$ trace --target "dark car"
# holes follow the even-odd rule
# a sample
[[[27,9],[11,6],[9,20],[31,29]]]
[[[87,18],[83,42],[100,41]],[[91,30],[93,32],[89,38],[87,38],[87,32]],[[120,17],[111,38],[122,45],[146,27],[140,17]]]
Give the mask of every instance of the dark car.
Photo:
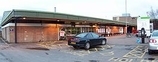
[[[108,40],[104,37],[99,36],[97,33],[91,32],[85,32],[87,33],[83,33],[79,34],[72,38],[68,39],[68,45],[73,46],[74,48],[85,47],[83,48],[88,49],[93,46],[100,45],[105,45],[107,41]]]

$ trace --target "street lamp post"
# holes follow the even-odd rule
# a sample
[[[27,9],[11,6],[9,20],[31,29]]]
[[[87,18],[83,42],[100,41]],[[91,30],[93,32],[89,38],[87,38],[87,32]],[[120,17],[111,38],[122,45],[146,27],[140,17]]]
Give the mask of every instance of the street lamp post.
[[[125,0],[125,11],[126,17],[125,15],[126,19],[125,17],[126,25],[126,35],[127,33],[127,0]]]
[[[56,7],[54,7],[54,12],[56,12]]]

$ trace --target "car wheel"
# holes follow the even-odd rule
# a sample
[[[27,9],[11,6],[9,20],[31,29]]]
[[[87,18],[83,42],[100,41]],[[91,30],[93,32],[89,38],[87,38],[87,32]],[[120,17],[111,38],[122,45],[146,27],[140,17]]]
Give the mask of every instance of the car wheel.
[[[149,50],[148,48],[148,53],[149,55],[152,54],[152,50]]]
[[[103,39],[101,44],[104,45],[106,44],[106,41],[104,40]]]
[[[84,47],[86,50],[90,48],[90,43],[87,42],[85,45],[85,47]]]

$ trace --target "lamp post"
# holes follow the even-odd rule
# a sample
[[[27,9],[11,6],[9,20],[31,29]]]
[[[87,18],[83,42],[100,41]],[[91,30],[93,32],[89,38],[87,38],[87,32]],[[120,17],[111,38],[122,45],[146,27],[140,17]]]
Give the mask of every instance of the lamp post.
[[[54,7],[54,12],[56,12],[56,7]]]
[[[127,33],[127,0],[125,0],[125,11],[126,17],[125,15],[126,19],[125,17],[126,25],[126,35]]]

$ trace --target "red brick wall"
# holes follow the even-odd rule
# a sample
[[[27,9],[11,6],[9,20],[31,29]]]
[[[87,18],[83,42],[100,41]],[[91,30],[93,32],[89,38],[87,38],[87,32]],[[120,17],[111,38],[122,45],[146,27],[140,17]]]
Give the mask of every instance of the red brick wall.
[[[47,26],[43,27],[39,26],[18,26],[17,29],[17,41],[20,42],[32,42],[45,41],[49,41],[58,40],[58,28],[53,26]],[[14,36],[14,30],[12,33],[10,30],[10,42],[15,42],[14,39],[15,41]],[[15,28],[11,26],[10,26],[9,28]]]

